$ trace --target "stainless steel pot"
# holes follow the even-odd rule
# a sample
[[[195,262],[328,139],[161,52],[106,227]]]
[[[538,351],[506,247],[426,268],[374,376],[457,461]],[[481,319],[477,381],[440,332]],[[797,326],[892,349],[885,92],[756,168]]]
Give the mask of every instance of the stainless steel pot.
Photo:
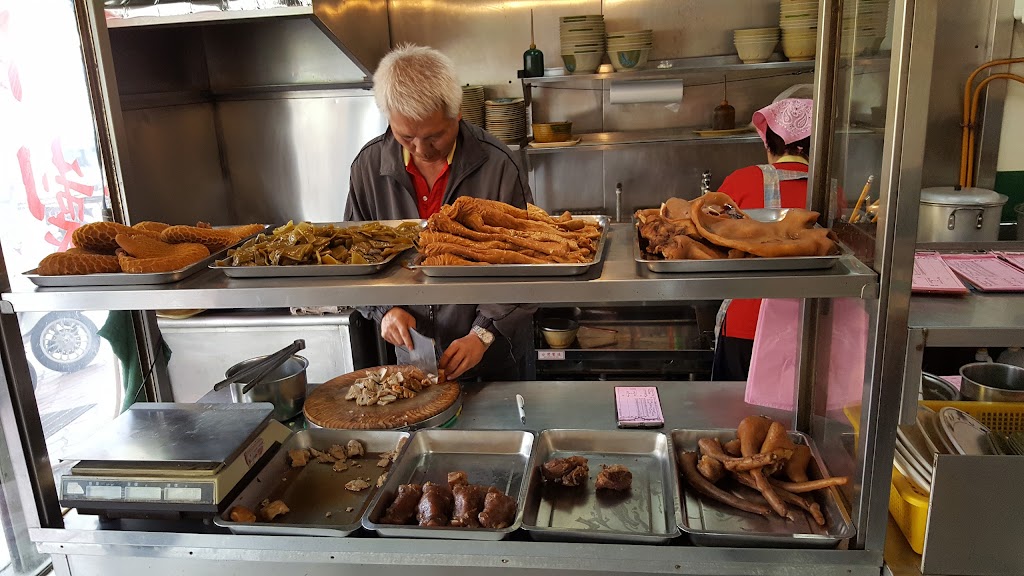
[[[961,389],[961,395],[966,399],[985,402],[1024,402],[1024,369],[1013,365],[986,362],[969,364],[962,366],[959,371],[962,378]]]
[[[938,187],[922,189],[919,217],[918,242],[993,242],[998,240],[1002,208],[1008,200],[1007,196],[983,188],[965,188],[958,190],[953,187]]]
[[[241,390],[246,386],[247,380],[230,384],[230,388],[233,402],[240,403],[271,402],[274,406],[273,418],[280,421],[287,421],[301,413],[306,395],[307,383],[306,370],[308,366],[308,360],[301,356],[293,355],[280,366],[268,375],[266,379],[243,395]],[[230,377],[254,364],[263,360],[266,356],[249,359],[234,365],[226,371],[225,376]]]

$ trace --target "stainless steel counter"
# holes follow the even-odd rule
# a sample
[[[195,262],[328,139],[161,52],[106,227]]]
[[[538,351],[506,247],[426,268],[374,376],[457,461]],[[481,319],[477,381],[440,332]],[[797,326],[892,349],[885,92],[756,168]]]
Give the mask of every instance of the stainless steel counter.
[[[502,542],[420,541],[366,537],[335,539],[300,537],[269,537],[220,534],[146,530],[101,530],[93,517],[76,517],[68,521],[72,529],[37,529],[30,533],[43,552],[53,554],[59,574],[123,574],[144,572],[149,576],[176,574],[278,576],[283,572],[322,575],[357,572],[361,575],[407,574],[413,566],[417,574],[450,576],[487,573],[510,568],[527,575],[551,571],[573,571],[580,574],[646,574],[822,576],[831,574],[877,576],[882,565],[881,552],[838,550],[794,550],[707,548],[688,546],[684,538],[668,546],[577,544],[529,542],[523,538]],[[556,428],[615,428],[613,392],[614,382],[519,382],[489,384],[468,388],[464,409],[456,427],[467,429],[520,429],[515,403],[516,393],[524,395],[528,429]],[[665,431],[678,427],[729,427],[750,413],[763,413],[784,419],[791,415],[743,403],[744,383],[658,382],[666,419]]]
[[[434,279],[395,263],[377,275],[363,277],[231,279],[218,270],[207,270],[175,284],[156,286],[120,286],[62,289],[40,288],[3,294],[3,299],[17,311],[85,310],[100,309],[116,310],[252,308],[330,305],[362,306],[395,304],[516,303],[526,300],[539,304],[596,304],[736,298],[790,298],[875,297],[878,289],[878,276],[853,256],[844,256],[833,269],[816,271],[694,274],[655,274],[636,266],[633,253],[634,231],[631,224],[616,224],[610,228],[605,261],[582,276],[561,278],[496,278]]]
[[[983,347],[1020,346],[1024,344],[1024,294],[986,294],[974,292],[964,296],[912,296],[908,325],[910,330],[924,330],[925,345],[936,347]]]

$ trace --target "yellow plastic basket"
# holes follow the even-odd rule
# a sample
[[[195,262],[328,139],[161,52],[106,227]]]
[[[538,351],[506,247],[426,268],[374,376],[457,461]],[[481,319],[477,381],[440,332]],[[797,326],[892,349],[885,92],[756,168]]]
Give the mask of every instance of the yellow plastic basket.
[[[1010,402],[936,401],[923,401],[919,403],[937,412],[944,407],[954,407],[972,416],[991,430],[1005,434],[1024,430],[1024,403]]]

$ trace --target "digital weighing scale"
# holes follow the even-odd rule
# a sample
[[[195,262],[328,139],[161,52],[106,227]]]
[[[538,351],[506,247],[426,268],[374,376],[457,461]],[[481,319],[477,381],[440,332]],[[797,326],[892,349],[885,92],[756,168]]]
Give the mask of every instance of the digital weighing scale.
[[[83,513],[116,518],[208,517],[218,513],[292,433],[288,428],[271,418],[273,407],[270,403],[228,404],[138,403],[128,409],[91,439],[89,447],[64,460],[79,460],[60,481],[60,504]]]

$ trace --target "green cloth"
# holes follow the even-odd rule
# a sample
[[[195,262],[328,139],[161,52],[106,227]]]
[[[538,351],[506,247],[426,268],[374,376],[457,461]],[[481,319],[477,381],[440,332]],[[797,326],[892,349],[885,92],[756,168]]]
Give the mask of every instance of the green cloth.
[[[121,412],[123,412],[136,402],[146,378],[150,378],[154,367],[149,367],[143,372],[135,335],[131,311],[110,311],[103,327],[98,331],[99,335],[110,343],[113,352],[120,362],[123,378],[124,394]],[[156,360],[165,367],[172,353],[169,347],[161,339],[161,350]],[[141,399],[145,400],[144,394]]]

